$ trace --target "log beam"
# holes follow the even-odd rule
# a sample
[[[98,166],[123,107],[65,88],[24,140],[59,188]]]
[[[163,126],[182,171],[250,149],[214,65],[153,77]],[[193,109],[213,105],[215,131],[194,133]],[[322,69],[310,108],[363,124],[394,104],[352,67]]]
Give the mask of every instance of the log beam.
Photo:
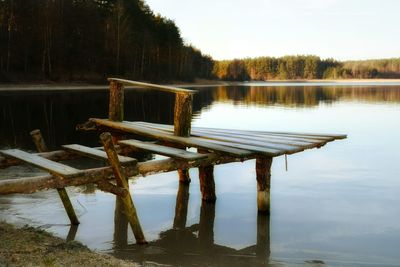
[[[52,175],[48,175],[33,177],[23,177],[16,179],[0,180],[0,195],[15,194],[15,193],[30,194],[42,190],[67,187],[68,186],[79,186],[92,183],[96,183],[102,180],[109,180],[114,179],[112,168],[108,167],[103,167],[101,168],[87,169],[82,171],[82,176],[75,177],[74,179],[61,179],[58,177]],[[217,164],[222,164],[234,162],[240,162],[244,159],[228,157],[222,157],[213,153],[207,154],[207,158],[191,162],[180,161],[175,159],[166,159],[141,162],[136,165],[130,165],[124,166],[124,169],[126,177],[146,176],[149,175],[166,172],[175,171],[179,168],[182,169],[186,169]]]

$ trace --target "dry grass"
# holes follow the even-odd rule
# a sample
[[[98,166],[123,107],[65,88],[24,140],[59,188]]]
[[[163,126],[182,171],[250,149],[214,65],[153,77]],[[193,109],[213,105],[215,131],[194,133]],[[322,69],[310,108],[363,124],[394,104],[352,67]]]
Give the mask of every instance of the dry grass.
[[[11,266],[83,266],[87,267],[92,266],[132,266],[137,267],[137,264],[117,259],[111,256],[93,252],[78,242],[66,242],[63,240],[55,237],[45,231],[29,227],[17,229],[10,225],[0,221],[0,267]]]

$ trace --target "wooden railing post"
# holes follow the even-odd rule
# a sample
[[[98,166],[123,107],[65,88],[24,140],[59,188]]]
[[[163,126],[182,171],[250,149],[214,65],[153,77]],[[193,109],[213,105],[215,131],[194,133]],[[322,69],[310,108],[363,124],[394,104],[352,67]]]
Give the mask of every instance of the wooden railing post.
[[[65,209],[72,225],[77,225],[80,223],[77,217],[69,197],[67,192],[65,188],[57,188],[57,191]],[[33,130],[30,134],[35,145],[39,153],[40,152],[48,152],[48,149],[46,145],[40,130],[38,128],[37,130]]]
[[[272,157],[258,157],[256,158],[257,192],[257,198],[258,210],[259,212],[269,214],[270,212],[270,197],[271,177],[271,173]]]
[[[110,88],[109,97],[109,119],[113,121],[123,121],[124,117],[124,87],[123,83],[117,81],[111,80],[110,81],[110,85],[109,90]]]
[[[179,136],[186,137],[190,136],[191,129],[192,107],[193,95],[189,93],[176,93],[175,101],[174,116],[174,135]],[[190,183],[189,170],[178,169],[179,179],[180,183]]]

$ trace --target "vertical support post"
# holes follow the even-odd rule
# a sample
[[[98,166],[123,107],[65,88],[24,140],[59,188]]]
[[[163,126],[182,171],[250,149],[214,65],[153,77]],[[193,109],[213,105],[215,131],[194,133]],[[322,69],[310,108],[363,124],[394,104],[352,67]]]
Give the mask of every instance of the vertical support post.
[[[109,87],[110,91],[109,98],[109,119],[113,121],[123,121],[124,117],[124,88],[123,84],[116,81],[111,80],[110,83]]]
[[[121,83],[110,79],[109,90],[109,120],[118,122],[123,121],[124,117],[124,85]],[[114,239],[116,246],[120,247],[126,245],[127,243],[128,220],[123,211],[124,207],[123,200],[118,196],[116,196],[116,200],[114,218]],[[115,144],[118,140],[118,136],[114,135],[112,137]]]
[[[70,221],[72,225],[77,225],[80,223],[77,217],[69,197],[65,188],[58,188],[57,190],[60,198],[66,211]],[[30,134],[35,145],[39,153],[40,152],[47,152],[48,150],[40,130],[38,128],[37,130],[33,130]]]
[[[270,197],[271,177],[271,173],[272,157],[260,157],[262,156],[256,158],[257,192],[257,198],[258,210],[259,212],[269,214],[270,212]]]
[[[176,93],[175,101],[174,116],[174,135],[179,136],[186,137],[190,137],[191,128],[192,106],[193,96],[192,94],[184,93]],[[189,184],[190,182],[189,170],[178,169],[179,178],[179,182]]]
[[[210,166],[199,167],[200,191],[201,189],[202,196],[202,200],[208,202],[215,203],[216,199],[215,189],[214,174],[213,176],[214,166],[212,165],[208,165]]]
[[[214,168],[213,164],[208,166],[202,166],[198,168],[199,170],[200,189],[202,196],[202,200],[208,202],[215,203],[216,201],[215,185],[214,176]],[[206,153],[208,152],[201,149],[198,149],[198,153]]]
[[[205,249],[210,249],[211,247],[214,243],[214,231],[215,209],[215,204],[213,203],[208,203],[203,201],[201,207],[199,226],[198,240],[199,242],[200,248]]]
[[[261,261],[263,265],[268,264],[269,259],[270,255],[270,215],[264,216],[262,214],[258,214],[257,217],[257,235],[256,252],[257,258]]]
[[[116,248],[122,248],[127,246],[128,242],[128,220],[124,212],[124,206],[123,202],[120,197],[116,196],[116,202],[114,216],[114,244]]]
[[[176,201],[175,214],[173,226],[174,229],[184,229],[186,225],[189,195],[189,185],[184,183],[179,183],[179,187],[177,196]]]
[[[129,191],[129,185],[125,174],[119,161],[118,156],[115,150],[111,134],[106,132],[101,134],[100,137],[109,160],[109,162],[113,170],[117,185],[122,188]],[[145,244],[147,243],[144,236],[134,204],[130,194],[129,193],[124,196],[119,197],[123,203],[126,216],[130,224],[136,240],[137,244]]]

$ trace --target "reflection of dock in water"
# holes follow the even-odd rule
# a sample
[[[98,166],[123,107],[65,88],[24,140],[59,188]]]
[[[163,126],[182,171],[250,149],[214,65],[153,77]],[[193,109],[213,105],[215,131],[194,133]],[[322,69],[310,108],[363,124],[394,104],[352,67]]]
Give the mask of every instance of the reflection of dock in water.
[[[203,201],[201,207],[199,223],[186,227],[187,212],[189,197],[189,186],[185,184],[180,184],[177,196],[173,227],[169,230],[160,233],[159,239],[150,242],[144,246],[140,246],[133,244],[128,244],[127,237],[128,222],[118,210],[118,204],[116,209],[115,216],[114,250],[113,254],[119,258],[141,262],[155,262],[160,265],[173,266],[272,266],[269,264],[270,246],[270,217],[263,214],[257,215],[257,240],[256,244],[242,249],[236,249],[214,243],[214,237],[215,203],[211,203]]]

